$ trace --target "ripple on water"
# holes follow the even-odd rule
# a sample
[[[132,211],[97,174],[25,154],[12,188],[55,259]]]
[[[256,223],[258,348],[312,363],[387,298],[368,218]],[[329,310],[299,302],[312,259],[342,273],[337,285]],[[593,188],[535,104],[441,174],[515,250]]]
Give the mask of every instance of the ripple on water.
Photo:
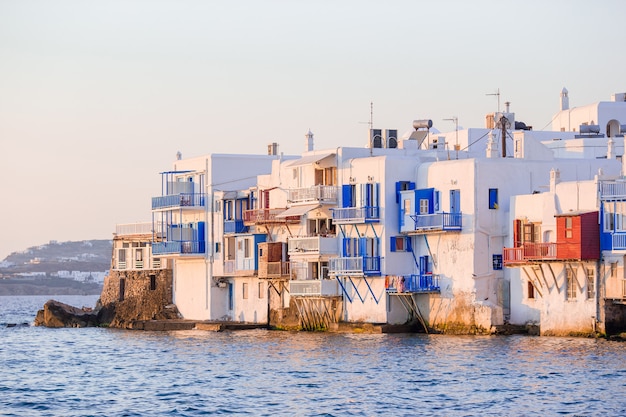
[[[109,329],[51,329],[27,327],[23,328],[0,328],[0,365],[3,370],[0,380],[0,410],[8,415],[187,416],[231,414],[261,416],[292,415],[300,416],[529,415],[626,415],[626,407],[620,393],[626,388],[626,353],[623,344],[585,339],[512,337],[466,337],[431,335],[344,335],[259,331],[223,332],[138,332]],[[0,303],[0,317],[7,316]]]

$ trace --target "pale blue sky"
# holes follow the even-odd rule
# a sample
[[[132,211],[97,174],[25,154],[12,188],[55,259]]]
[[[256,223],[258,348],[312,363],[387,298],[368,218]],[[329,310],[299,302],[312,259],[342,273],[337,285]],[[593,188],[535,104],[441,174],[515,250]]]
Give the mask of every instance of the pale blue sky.
[[[371,100],[374,104],[374,127],[408,131],[414,118],[431,118],[438,130],[452,130],[454,125],[441,119],[457,116],[463,127],[483,127],[485,113],[496,111],[496,98],[485,95],[500,88],[502,103],[509,100],[517,118],[541,130],[558,109],[560,89],[568,87],[571,107],[608,99],[613,93],[626,91],[624,49],[626,34],[621,20],[626,14],[625,1],[323,1],[252,0],[230,1],[58,1],[0,0],[0,213],[4,222],[0,239],[0,260],[11,252],[53,240],[111,239],[115,224],[150,220],[150,198],[160,192],[160,171],[169,169],[177,151],[188,157],[211,153],[266,153],[268,143],[276,141],[285,155],[303,152],[305,134],[309,128],[315,133],[315,148],[365,145]]]

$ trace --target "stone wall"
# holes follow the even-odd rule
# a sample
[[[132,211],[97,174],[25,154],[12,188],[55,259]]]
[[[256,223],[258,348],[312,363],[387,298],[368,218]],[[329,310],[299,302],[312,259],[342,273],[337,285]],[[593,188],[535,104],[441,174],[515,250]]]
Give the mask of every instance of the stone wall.
[[[605,328],[604,330],[607,335],[615,335],[626,331],[626,305],[621,303],[617,303],[612,300],[604,300],[604,314]]]
[[[99,303],[106,312],[102,319],[102,323],[108,323],[110,327],[132,328],[135,321],[159,319],[170,319],[178,317],[178,311],[172,304],[173,297],[172,292],[173,275],[170,269],[144,270],[120,271],[112,270],[105,280]]]

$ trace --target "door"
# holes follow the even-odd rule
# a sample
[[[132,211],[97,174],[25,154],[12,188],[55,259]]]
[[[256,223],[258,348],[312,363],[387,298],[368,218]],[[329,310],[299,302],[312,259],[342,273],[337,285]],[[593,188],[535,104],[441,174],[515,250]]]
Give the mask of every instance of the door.
[[[450,190],[450,212],[453,213],[460,213],[460,190]]]

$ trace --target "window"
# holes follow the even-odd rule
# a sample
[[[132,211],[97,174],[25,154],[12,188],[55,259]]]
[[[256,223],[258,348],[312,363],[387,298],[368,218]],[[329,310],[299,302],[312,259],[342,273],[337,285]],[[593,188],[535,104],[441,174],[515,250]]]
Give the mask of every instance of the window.
[[[229,299],[228,297],[229,303],[229,310],[233,310],[234,308],[234,287],[232,282],[229,282],[228,285]]]
[[[248,283],[243,283],[242,288],[242,298],[244,299],[248,299]]]
[[[503,255],[501,254],[493,254],[492,261],[492,265],[494,270],[502,270],[503,268],[503,258],[502,260]]]
[[[419,202],[419,207],[420,205],[419,212],[420,215],[429,214],[429,203],[428,199],[420,199]]]
[[[216,253],[220,253],[221,251],[221,242],[216,242],[215,245],[215,251]]]
[[[149,277],[150,277],[150,289],[151,291],[155,291],[156,289],[156,275],[151,274]]]
[[[530,299],[535,299],[535,289],[533,284],[530,280],[528,281],[527,282],[527,298]]]
[[[403,204],[404,209],[404,213],[407,215],[413,214],[411,211],[411,200],[409,199],[404,199]]]
[[[411,251],[411,244],[409,236],[392,236],[390,239],[390,252],[402,252]]]
[[[566,217],[565,220],[565,237],[568,238],[572,238],[573,236],[573,218],[571,217]]]
[[[263,282],[259,282],[258,285],[258,297],[259,299],[263,299],[264,297],[264,287]]]
[[[498,189],[489,189],[489,209],[498,209]]]
[[[612,262],[610,265],[610,270],[611,278],[616,278],[617,276],[617,269],[618,263],[616,262]]]
[[[244,256],[245,258],[249,258],[250,256],[250,241],[249,239],[245,239],[244,242]]]
[[[587,268],[586,271],[586,276],[587,280],[586,284],[587,292],[587,299],[594,299],[595,297],[595,282],[594,269],[592,268]]]
[[[567,299],[570,300],[575,300],[576,298],[576,288],[575,284],[576,278],[573,271],[570,269],[567,270],[566,291]]]

